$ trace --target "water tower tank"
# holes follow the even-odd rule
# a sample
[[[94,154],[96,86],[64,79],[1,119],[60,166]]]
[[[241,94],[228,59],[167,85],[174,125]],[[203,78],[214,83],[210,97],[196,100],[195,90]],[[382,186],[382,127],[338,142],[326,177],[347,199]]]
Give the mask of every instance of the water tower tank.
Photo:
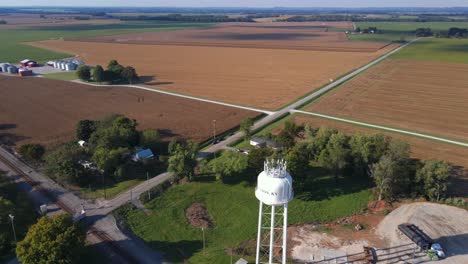
[[[264,166],[264,170],[259,174],[257,182],[257,187],[255,193],[255,195],[259,200],[268,205],[279,206],[286,204],[293,199],[292,179],[290,175],[286,170],[286,164],[283,160],[279,161],[271,160],[273,161],[266,161]]]

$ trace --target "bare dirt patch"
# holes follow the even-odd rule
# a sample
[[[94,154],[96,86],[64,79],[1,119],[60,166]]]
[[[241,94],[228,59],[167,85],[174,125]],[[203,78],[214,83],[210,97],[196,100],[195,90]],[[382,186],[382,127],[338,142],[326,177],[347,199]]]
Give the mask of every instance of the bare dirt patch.
[[[425,263],[429,261],[425,253],[415,249],[416,245],[403,235],[399,234],[397,226],[403,223],[411,223],[417,225],[432,238],[441,244],[447,254],[447,259],[433,263],[453,264],[458,263],[468,263],[468,241],[467,237],[468,231],[468,225],[465,220],[468,216],[468,212],[463,209],[444,205],[428,203],[413,203],[402,205],[385,217],[378,214],[367,214],[350,217],[348,221],[354,225],[355,222],[364,224],[365,229],[361,231],[355,231],[342,224],[331,223],[326,231],[321,231],[312,225],[307,225],[288,228],[291,240],[291,257],[304,262],[331,263],[342,263],[363,258],[363,246],[375,247],[379,263]]]
[[[447,258],[436,263],[468,263],[468,224],[466,221],[468,218],[468,214],[467,210],[462,209],[450,206],[430,203],[414,203],[403,205],[392,212],[378,225],[376,233],[388,240],[391,246],[396,246],[411,243],[409,239],[400,233],[397,228],[399,224],[406,223],[415,224],[433,239],[441,244],[447,254]]]
[[[390,43],[364,42],[349,41],[345,32],[329,31],[330,28],[334,28],[342,26],[346,28],[350,25],[347,23],[320,22],[300,23],[272,22],[270,23],[224,23],[211,27],[198,28],[166,32],[149,32],[87,38],[81,38],[80,41],[104,42],[111,43],[142,44],[176,45],[189,46],[228,47],[283,49],[314,50],[326,51],[371,52],[376,52]]]
[[[188,207],[185,211],[185,215],[189,223],[193,226],[199,228],[214,228],[215,225],[205,206],[203,204],[199,203],[194,203]]]
[[[375,134],[380,133],[391,137],[396,140],[401,140],[411,144],[411,156],[418,159],[425,160],[443,160],[449,163],[456,168],[454,176],[453,183],[449,189],[451,194],[458,196],[466,197],[468,188],[468,148],[429,140],[395,133],[385,132],[380,130],[368,128],[316,117],[301,115],[295,115],[293,118],[294,122],[301,124],[309,124],[317,128],[322,126],[337,129],[349,135],[356,133]]]
[[[122,114],[137,120],[140,129],[154,128],[159,129],[162,136],[168,140],[174,137],[184,137],[192,139],[198,142],[204,141],[212,136],[212,120],[216,120],[217,132],[226,131],[238,125],[244,117],[256,117],[258,113],[161,94],[132,88],[118,87],[94,87],[82,84],[39,78],[25,78],[0,76],[0,97],[3,101],[0,105],[0,141],[13,145],[18,145],[35,142],[50,145],[74,139],[75,126],[78,121],[84,119],[98,119],[113,113]]]
[[[409,60],[388,60],[373,68],[366,73],[359,76],[309,106],[307,110],[351,119],[366,122],[442,136],[463,141],[468,141],[468,123],[466,119],[468,115],[468,108],[465,104],[468,100],[468,74],[468,64],[413,61]]]
[[[121,64],[133,65],[144,78],[148,86],[180,93],[228,102],[268,109],[275,109],[288,103],[322,86],[338,76],[343,75],[363,65],[388,51],[395,46],[385,48],[375,52],[337,52],[236,48],[153,45],[142,45],[99,43],[51,40],[33,43],[36,46],[65,53],[78,55],[90,65],[106,65],[110,59],[117,59]]]

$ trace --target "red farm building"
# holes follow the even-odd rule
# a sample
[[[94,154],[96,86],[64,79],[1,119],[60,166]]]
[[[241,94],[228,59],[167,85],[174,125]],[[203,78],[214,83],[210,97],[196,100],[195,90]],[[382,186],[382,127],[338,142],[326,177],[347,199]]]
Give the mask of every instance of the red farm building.
[[[20,68],[18,71],[18,75],[23,77],[28,76],[32,76],[33,74],[32,70],[25,68]]]

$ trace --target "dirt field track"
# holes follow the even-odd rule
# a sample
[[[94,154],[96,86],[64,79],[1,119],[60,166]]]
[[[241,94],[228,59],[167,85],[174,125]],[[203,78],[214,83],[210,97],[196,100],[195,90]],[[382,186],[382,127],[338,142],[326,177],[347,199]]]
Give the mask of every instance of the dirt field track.
[[[430,134],[461,140],[468,141],[468,108],[466,107],[468,99],[468,65],[462,64],[400,60],[388,60],[373,68],[368,72],[357,77],[328,95],[309,106],[307,110],[350,119]]]
[[[349,41],[345,32],[329,31],[332,28],[350,28],[350,24],[346,22],[324,22],[296,23],[276,22],[274,23],[225,23],[210,27],[199,28],[165,32],[154,32],[138,33],[78,39],[84,41],[115,43],[139,44],[177,45],[186,46],[200,46],[217,47],[287,49],[305,50],[363,52],[376,52],[390,43],[364,42],[359,42]]]
[[[73,83],[37,78],[25,78],[0,76],[0,97],[3,101],[0,105],[0,141],[12,145],[19,145],[32,142],[49,145],[73,139],[77,122],[82,119],[97,119],[113,113],[123,114],[138,121],[140,129],[152,128],[159,129],[162,135],[168,138],[181,136],[193,139],[199,142],[212,137],[212,120],[217,120],[216,124],[218,133],[225,131],[238,125],[243,117],[255,117],[257,113],[159,94],[142,90],[120,87],[94,87]]]
[[[244,105],[267,109],[276,109],[322,86],[335,78],[361,66],[390,50],[393,46],[382,49],[377,52],[336,52],[288,50],[212,47],[119,44],[51,40],[33,43],[32,45],[52,50],[78,55],[89,65],[107,65],[109,60],[116,59],[122,64],[134,66],[148,86],[179,93]]]
[[[340,122],[310,116],[300,115],[295,115],[293,118],[296,123],[301,124],[310,124],[314,127],[319,127],[323,126],[337,129],[349,135],[359,132],[369,134],[375,134],[379,133],[387,135],[396,140],[401,140],[410,144],[411,146],[412,157],[424,160],[444,160],[456,168],[455,173],[456,178],[453,180],[453,184],[450,189],[451,193],[460,196],[468,196],[468,148],[437,142],[415,137],[402,135],[397,133],[384,132],[380,130],[351,125]]]

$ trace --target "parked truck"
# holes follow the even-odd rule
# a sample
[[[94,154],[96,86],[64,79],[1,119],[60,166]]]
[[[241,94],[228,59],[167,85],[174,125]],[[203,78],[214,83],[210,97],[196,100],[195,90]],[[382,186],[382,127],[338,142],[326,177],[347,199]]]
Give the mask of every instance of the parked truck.
[[[409,224],[399,224],[398,229],[418,246],[423,250],[427,252],[430,257],[435,254],[439,258],[445,258],[445,253],[443,249],[439,243],[435,243],[432,239],[417,226],[413,224]]]

